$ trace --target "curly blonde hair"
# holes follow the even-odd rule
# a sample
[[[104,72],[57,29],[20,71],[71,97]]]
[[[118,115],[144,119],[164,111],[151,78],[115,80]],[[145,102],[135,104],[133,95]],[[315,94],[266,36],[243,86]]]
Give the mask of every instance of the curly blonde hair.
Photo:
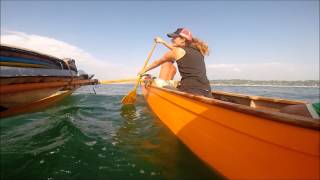
[[[197,49],[201,52],[203,56],[208,56],[209,54],[209,48],[206,42],[203,41],[197,38],[194,38],[193,36],[192,41],[188,41],[188,44],[193,47]]]

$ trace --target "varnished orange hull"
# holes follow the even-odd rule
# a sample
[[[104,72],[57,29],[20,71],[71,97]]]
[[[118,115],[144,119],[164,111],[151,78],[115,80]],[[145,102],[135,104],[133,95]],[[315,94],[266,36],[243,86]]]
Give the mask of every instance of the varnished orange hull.
[[[319,155],[320,137],[318,125],[309,127],[299,126],[300,125],[276,121],[274,117],[269,119],[265,117],[239,111],[224,107],[219,105],[219,100],[208,103],[168,90],[151,86],[147,87],[143,86],[143,93],[147,102],[153,111],[172,132],[199,157],[206,163],[227,178],[234,179],[320,179],[320,164]]]

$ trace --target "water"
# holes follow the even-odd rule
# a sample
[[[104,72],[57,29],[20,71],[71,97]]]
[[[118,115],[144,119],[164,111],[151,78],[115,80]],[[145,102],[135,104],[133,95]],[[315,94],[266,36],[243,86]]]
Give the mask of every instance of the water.
[[[151,111],[141,95],[138,96],[136,105],[123,108],[120,103],[122,97],[132,90],[133,85],[104,85],[96,87],[96,96],[91,87],[84,87],[79,90],[56,105],[52,106],[44,111],[2,119],[0,123],[1,148],[0,146],[1,179],[44,179],[48,180],[61,179],[223,179],[208,167],[183,145],[169,129],[165,127],[162,123]],[[220,90],[273,97],[305,100],[311,102],[319,101],[319,88],[295,88],[273,87],[246,87],[216,86],[213,90]]]

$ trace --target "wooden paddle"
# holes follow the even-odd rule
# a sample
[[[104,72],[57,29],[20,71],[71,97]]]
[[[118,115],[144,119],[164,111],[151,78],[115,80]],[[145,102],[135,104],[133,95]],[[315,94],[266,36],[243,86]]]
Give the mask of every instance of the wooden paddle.
[[[125,105],[130,104],[134,104],[136,100],[136,94],[138,86],[140,82],[141,76],[139,76],[137,80],[133,90],[128,93],[129,94],[123,97],[121,102]],[[146,67],[146,66],[148,63],[155,48],[157,43],[155,41],[150,52],[149,53],[147,58],[142,69],[143,71]]]
[[[124,83],[135,82],[136,80],[136,78],[132,78],[128,79],[124,79],[110,80],[101,80],[100,79],[99,84],[107,84],[120,83]]]

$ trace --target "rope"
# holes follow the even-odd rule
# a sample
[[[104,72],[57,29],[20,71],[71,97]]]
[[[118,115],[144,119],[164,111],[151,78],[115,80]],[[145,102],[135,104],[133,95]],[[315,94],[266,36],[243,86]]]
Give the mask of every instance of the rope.
[[[74,78],[72,77],[74,77],[71,69],[67,61],[68,60],[64,60],[64,61],[66,64],[70,73],[71,77],[71,78],[68,85],[71,86],[72,86],[72,83]]]

